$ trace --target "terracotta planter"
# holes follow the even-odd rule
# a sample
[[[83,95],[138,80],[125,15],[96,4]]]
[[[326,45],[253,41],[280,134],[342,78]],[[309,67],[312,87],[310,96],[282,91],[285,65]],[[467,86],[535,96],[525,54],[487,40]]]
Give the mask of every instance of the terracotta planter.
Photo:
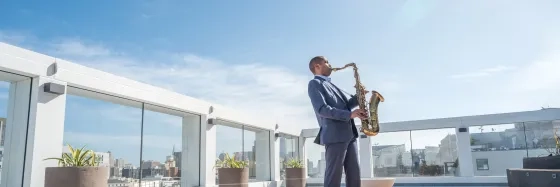
[[[560,169],[560,156],[545,156],[543,157],[533,157],[523,158],[523,168],[526,169]]]
[[[219,168],[218,171],[218,183],[220,187],[248,187],[249,169],[247,168]]]
[[[45,187],[108,187],[109,169],[108,167],[47,167],[45,171]]]
[[[395,178],[376,178],[372,179],[362,179],[361,184],[361,186],[366,187],[393,187],[395,180]]]
[[[306,179],[305,172],[305,168],[287,168],[285,169],[286,175],[285,179],[286,187],[305,187],[306,185]]]

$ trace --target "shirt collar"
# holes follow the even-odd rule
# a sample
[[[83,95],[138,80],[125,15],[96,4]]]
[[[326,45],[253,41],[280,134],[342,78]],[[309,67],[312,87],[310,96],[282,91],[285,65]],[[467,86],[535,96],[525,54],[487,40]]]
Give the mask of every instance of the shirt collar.
[[[331,80],[331,78],[326,76],[320,75],[314,75],[321,78],[322,78],[327,81],[330,82]]]

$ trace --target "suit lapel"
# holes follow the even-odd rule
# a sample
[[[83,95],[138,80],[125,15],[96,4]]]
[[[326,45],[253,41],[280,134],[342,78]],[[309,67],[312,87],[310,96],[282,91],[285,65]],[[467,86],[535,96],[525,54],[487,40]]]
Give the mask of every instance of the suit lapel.
[[[326,84],[328,85],[328,86],[332,91],[333,92],[345,103],[347,103],[347,99],[346,98],[342,93],[340,89],[333,84],[327,81],[321,77],[317,76],[314,77],[324,82],[327,82]],[[324,84],[326,83],[322,83]]]
[[[332,85],[330,86],[332,86],[337,90],[340,95],[338,96],[341,96],[346,103],[347,99],[346,97],[342,92],[342,90],[341,90],[335,85],[331,83],[328,83]]]

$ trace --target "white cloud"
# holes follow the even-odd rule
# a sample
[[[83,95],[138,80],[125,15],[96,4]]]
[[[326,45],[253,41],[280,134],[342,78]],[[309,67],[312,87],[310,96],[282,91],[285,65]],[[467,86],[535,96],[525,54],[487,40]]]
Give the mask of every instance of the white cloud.
[[[517,78],[513,78],[517,81],[515,83],[517,88],[527,91],[549,90],[553,89],[558,90],[560,83],[560,72],[559,74],[560,66],[560,58],[556,59],[552,59],[543,61],[539,61],[531,64],[526,67],[518,74]]]
[[[68,40],[63,40],[63,41],[52,44],[55,50],[54,52],[59,55],[78,56],[82,57],[86,57],[101,56],[110,55],[110,50],[101,45],[97,44],[91,44],[87,45],[80,41],[79,40],[67,39]]]
[[[15,43],[20,43],[26,40],[26,36],[22,34],[14,32],[2,31],[0,31],[0,42]]]
[[[545,51],[536,59],[532,62],[522,68],[516,73],[512,83],[512,86],[520,90],[529,91],[536,91],[553,90],[560,91],[560,87],[556,85],[560,85],[560,39],[555,40],[551,37],[546,44]]]
[[[556,40],[550,39],[545,51],[536,59],[531,63],[519,68],[519,70],[512,74],[512,77],[506,86],[507,91],[513,96],[516,96],[517,103],[522,106],[534,108],[547,107],[560,107],[560,98],[557,96],[560,95],[560,72],[559,74],[560,66],[560,40]]]
[[[494,74],[500,73],[516,69],[515,67],[509,66],[496,66],[494,67],[482,69],[472,72],[465,73],[453,75],[452,74],[451,78],[456,79],[463,79],[476,78],[490,76]]]

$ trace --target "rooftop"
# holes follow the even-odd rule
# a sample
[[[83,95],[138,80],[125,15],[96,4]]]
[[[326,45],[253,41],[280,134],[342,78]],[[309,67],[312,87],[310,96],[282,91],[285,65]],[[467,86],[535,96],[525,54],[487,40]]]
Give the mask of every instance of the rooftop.
[[[248,161],[251,186],[284,186],[285,170],[284,161],[290,157],[305,160],[309,186],[321,186],[324,169],[323,148],[312,143],[319,129],[276,128],[287,124],[277,124],[275,119],[257,118],[237,110],[140,82],[0,42],[0,78],[5,84],[1,87],[6,96],[0,98],[6,110],[3,116],[7,118],[5,126],[0,125],[2,154],[1,186],[43,186],[46,167],[57,167],[57,161],[43,161],[49,157],[59,157],[68,144],[78,148],[85,145],[100,155],[99,164],[110,168],[108,183],[143,183],[157,181],[171,186],[176,182],[183,186],[214,186],[219,177],[214,169],[215,161],[227,153],[231,156]],[[554,129],[560,127],[560,109],[548,108],[529,111],[382,123],[380,135],[359,138],[360,169],[364,180],[387,177],[396,178],[396,186],[506,186],[505,169],[510,168],[519,168],[523,157],[545,155],[550,145],[546,140]],[[392,146],[399,147],[394,149],[385,149]]]

